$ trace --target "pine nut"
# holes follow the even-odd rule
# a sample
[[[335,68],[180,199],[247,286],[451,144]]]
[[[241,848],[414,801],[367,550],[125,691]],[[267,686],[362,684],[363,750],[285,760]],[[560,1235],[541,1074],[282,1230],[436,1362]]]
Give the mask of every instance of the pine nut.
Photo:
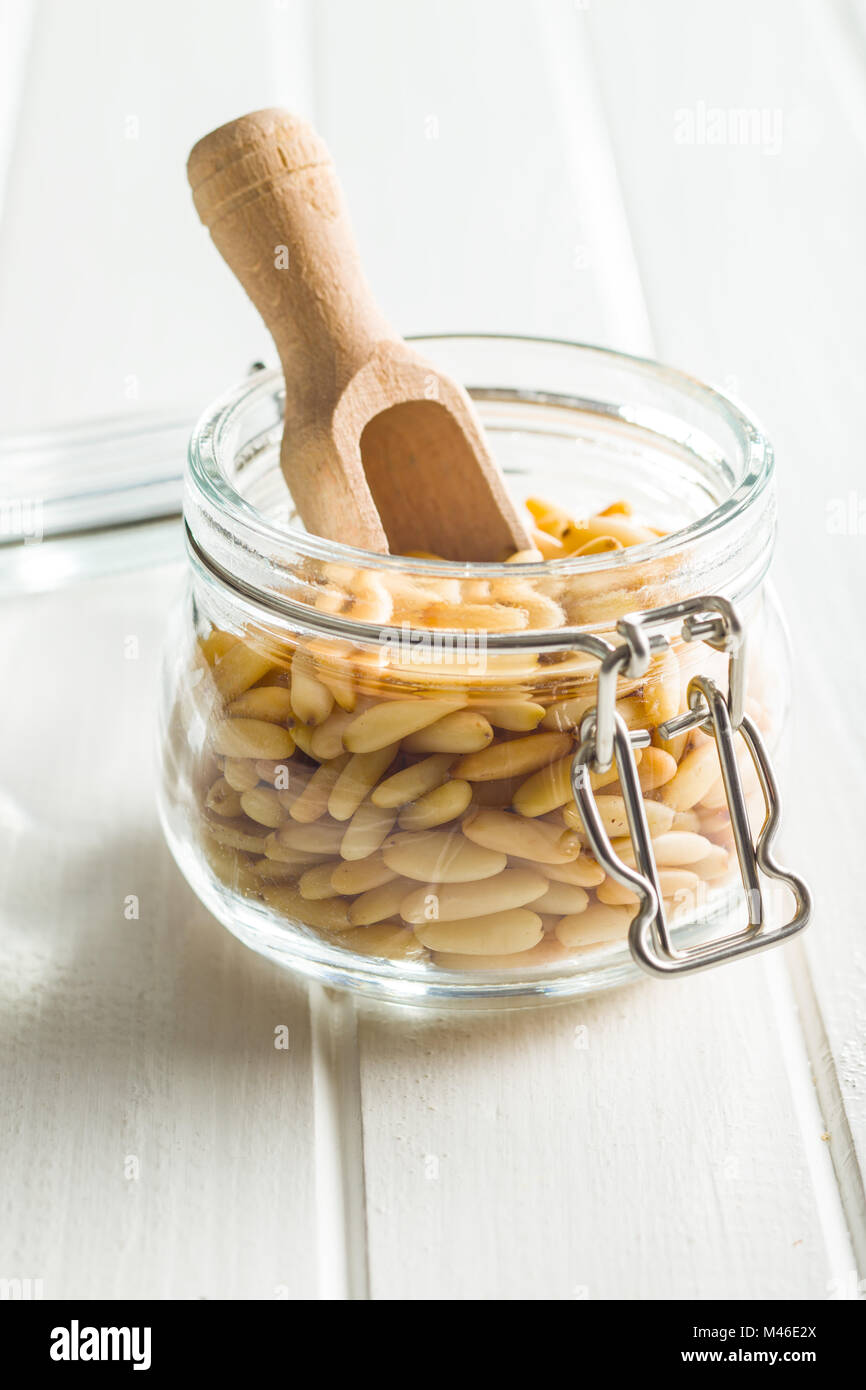
[[[300,873],[303,869],[333,857],[332,852],[295,849],[282,844],[278,837],[278,832],[274,831],[265,838],[261,848],[268,859],[282,864],[291,866]]]
[[[472,787],[467,781],[449,780],[402,809],[399,816],[400,827],[404,830],[427,830],[454,820],[468,808],[472,799]]]
[[[505,562],[507,564],[520,564],[537,563],[543,560],[543,556],[540,551],[534,548],[517,551],[509,556]]]
[[[344,732],[344,746],[354,753],[370,753],[394,744],[423,728],[434,723],[459,707],[461,702],[457,700],[433,700],[418,699],[385,701],[377,704],[356,717]]]
[[[394,811],[378,807],[369,800],[362,803],[354,813],[343,836],[340,846],[340,857],[345,860],[362,860],[376,852],[393,829],[395,818]]]
[[[203,842],[204,853],[211,869],[218,879],[234,892],[249,894],[257,892],[259,885],[251,867],[248,856],[235,850],[224,847],[206,836]]]
[[[738,760],[739,773],[744,795],[747,799],[753,794],[759,790],[760,784],[758,773],[754,763],[747,754],[743,754]],[[719,775],[713,785],[700,801],[700,810],[727,810],[727,796],[720,770]]]
[[[457,971],[484,971],[532,969],[548,965],[567,963],[569,956],[568,952],[555,937],[545,936],[540,942],[527,950],[499,956],[489,955],[485,956],[461,955],[437,951],[433,956],[434,963],[440,970]]]
[[[298,796],[293,796],[293,784],[291,780],[288,795],[290,799],[288,808],[290,817],[296,822],[305,824],[315,822],[325,814],[331,793],[338,779],[350,760],[350,755],[347,753],[338,758],[322,764],[311,776]]]
[[[599,554],[624,549],[622,543],[614,537],[609,535],[603,535],[587,541],[570,553],[578,557]]]
[[[385,863],[397,873],[422,882],[467,882],[492,877],[506,867],[506,856],[466,840],[460,832],[455,830],[435,831],[398,833],[385,842],[382,855]]]
[[[561,508],[543,498],[531,497],[526,500],[526,506],[539,528],[544,532],[558,538],[568,529],[571,523],[569,515]]]
[[[218,722],[214,729],[212,738],[213,748],[218,753],[230,758],[264,758],[277,759],[291,756],[295,745],[291,734],[285,729],[267,721],[252,719],[229,719]]]
[[[309,726],[317,726],[323,723],[330,713],[334,703],[334,698],[330,690],[316,678],[312,661],[304,653],[298,652],[293,657],[291,677],[291,702],[295,715],[300,722]]]
[[[710,880],[727,875],[731,866],[731,862],[727,850],[722,846],[710,843],[710,847],[704,857],[690,865],[692,871],[704,880]]]
[[[600,903],[591,905],[581,914],[562,916],[555,930],[556,938],[567,948],[580,948],[608,944],[615,941],[626,941],[633,912],[631,908],[610,906]]]
[[[293,738],[296,744],[304,754],[311,758],[314,756],[312,752],[312,737],[313,729],[309,726],[296,722],[293,726],[292,733]]]
[[[368,753],[356,753],[349,758],[334,784],[328,800],[328,811],[333,818],[340,821],[349,820],[393,761],[399,751],[396,742]]]
[[[215,684],[224,701],[230,702],[236,699],[246,690],[262,678],[272,667],[272,660],[238,640],[217,661],[213,669],[213,676]]]
[[[557,701],[550,705],[542,721],[542,728],[561,732],[579,728],[581,721],[586,713],[597,704],[597,696],[593,694],[580,697],[573,697]]]
[[[370,798],[377,806],[398,808],[416,800],[445,783],[453,758],[447,754],[437,754],[390,776],[375,787]]]
[[[339,896],[332,882],[332,875],[337,861],[330,860],[323,863],[310,867],[301,874],[298,883],[299,892],[304,899],[317,901]]]
[[[428,884],[405,894],[399,911],[407,922],[419,924],[429,921],[445,921],[485,916],[523,906],[546,893],[548,881],[539,873],[528,868],[509,868],[494,876],[480,881],[439,885]]]
[[[294,886],[281,884],[264,886],[261,890],[264,901],[282,915],[297,919],[300,924],[336,933],[347,931],[351,925],[348,916],[348,905],[345,899],[336,897],[319,901],[305,899]]]
[[[331,586],[327,586],[318,591],[314,606],[319,612],[341,614],[346,604],[346,595],[340,590]]]
[[[265,837],[257,832],[257,828],[255,824],[248,821],[241,821],[238,825],[222,824],[215,822],[209,822],[207,828],[209,834],[220,846],[252,853],[262,853],[265,842]]]
[[[609,536],[616,540],[624,547],[654,542],[658,537],[648,528],[639,526],[628,519],[612,516],[594,517],[570,524],[560,536],[567,552],[572,552],[596,538]]]
[[[525,819],[510,812],[491,809],[478,809],[467,816],[462,825],[464,835],[475,844],[492,851],[536,861],[542,864],[563,864],[576,859],[579,852],[579,843],[563,843],[563,831],[545,822]]]
[[[317,856],[304,856],[302,863],[289,862],[266,857],[257,861],[253,867],[252,874],[259,885],[264,882],[275,883],[281,883],[295,881],[310,866],[315,867],[316,862],[321,858]]]
[[[427,956],[427,952],[418,940],[414,933],[401,925],[390,923],[382,923],[372,926],[355,928],[341,935],[340,945],[357,953],[392,960],[424,960]]]
[[[528,628],[544,630],[561,627],[564,622],[564,614],[561,608],[552,598],[539,592],[530,583],[516,583],[508,581],[501,581],[492,587],[491,597],[499,604],[513,608],[526,615]]]
[[[677,762],[670,754],[659,748],[650,747],[642,750],[643,755],[639,764],[639,780],[641,789],[645,794],[655,790],[669,782],[677,772]]]
[[[562,558],[565,553],[565,548],[557,538],[537,528],[530,528],[531,538],[542,556],[545,560]]]
[[[646,721],[650,727],[655,727],[674,717],[680,711],[682,675],[676,653],[669,648],[657,665],[651,667],[645,679],[642,703],[646,714]]]
[[[208,665],[212,665],[240,640],[236,636],[230,633],[213,628],[206,638],[199,638],[199,647]]]
[[[695,806],[709,790],[719,774],[719,763],[714,741],[686,752],[673,779],[662,788],[659,794],[661,801],[676,811],[688,810]]]
[[[398,875],[386,865],[380,854],[374,854],[362,860],[340,861],[333,870],[332,883],[335,891],[346,896],[368,891],[392,880]]]
[[[258,823],[272,829],[276,828],[286,820],[286,813],[279,801],[277,792],[267,787],[257,787],[240,794],[241,805],[245,814]]]
[[[602,794],[595,797],[596,808],[605,830],[610,837],[614,838],[627,836],[629,832],[625,799],[619,795]],[[665,833],[670,829],[674,813],[671,808],[658,802],[644,799],[643,805],[650,834],[654,837]],[[577,807],[572,805],[565,808],[563,815],[567,824],[574,829],[583,830],[582,824]]]
[[[251,789],[257,785],[260,779],[259,774],[254,761],[243,759],[226,758],[225,762],[224,775],[226,782],[235,790],[239,792]]]
[[[476,711],[484,716],[493,727],[515,732],[528,732],[535,729],[545,714],[545,706],[531,701],[505,700],[479,706]]]
[[[653,851],[659,867],[666,866],[677,867],[696,864],[712,850],[712,844],[700,834],[684,831],[670,831],[653,839]]]
[[[355,716],[352,712],[336,708],[323,723],[313,729],[310,741],[310,748],[313,756],[321,762],[338,757],[344,753],[343,733]]]
[[[566,757],[537,772],[523,783],[513,798],[514,809],[526,816],[535,817],[548,814],[573,801],[573,794],[571,777],[574,749],[572,745],[572,752]],[[605,773],[589,772],[590,787],[595,790],[618,781],[617,765],[613,764]],[[635,764],[640,767],[645,750],[633,749]]]
[[[352,677],[351,670],[341,671],[337,670],[332,667],[318,667],[318,676],[321,682],[331,693],[336,704],[344,711],[350,713],[356,709],[357,703],[357,694]]]
[[[229,784],[225,777],[221,777],[215,780],[208,791],[205,801],[206,808],[218,816],[235,819],[242,814],[241,798],[237,791]]]
[[[263,720],[279,724],[286,724],[291,719],[292,713],[291,696],[289,690],[281,686],[266,686],[248,690],[229,705],[228,713],[233,717],[243,717]]]
[[[410,754],[447,753],[452,755],[472,753],[487,747],[493,739],[493,729],[484,716],[471,710],[461,709],[445,716],[437,722],[404,739],[403,744],[404,751]]]
[[[355,898],[349,906],[348,913],[350,922],[356,926],[369,925],[399,916],[400,906],[411,886],[408,880],[398,877],[378,887],[367,891]]]
[[[574,915],[586,911],[590,897],[582,887],[550,881],[544,894],[533,902],[533,909],[543,914]]]
[[[523,630],[529,627],[529,614],[524,608],[512,607],[496,603],[486,604],[482,603],[463,602],[454,604],[446,603],[435,603],[425,610],[422,616],[423,625],[435,629],[470,630],[480,632],[502,632]]]
[[[658,876],[659,884],[664,900],[671,899],[682,893],[691,893],[696,890],[699,882],[697,875],[692,871],[676,868],[659,869]],[[596,891],[599,902],[610,905],[637,905],[639,896],[613,879],[607,879]]]
[[[585,714],[597,704],[597,695],[570,698],[554,702],[549,708],[542,723],[542,728],[560,732],[578,729]],[[617,700],[616,709],[630,729],[644,727],[646,721],[645,711],[639,701],[630,696],[622,696]],[[559,672],[560,667],[550,668]]]
[[[277,833],[278,842],[281,846],[290,850],[296,850],[335,855],[339,852],[346,828],[341,824],[321,821],[305,824],[289,821],[282,825]]]
[[[556,865],[546,864],[538,865],[538,869],[548,880],[585,888],[594,888],[604,881],[605,874],[596,861],[582,852],[578,858],[568,863]],[[536,861],[524,861],[528,864]]]
[[[502,809],[510,805],[521,784],[521,779],[517,778],[500,781],[482,782],[472,783],[474,805],[485,808]]]
[[[307,651],[314,660],[316,677],[331,693],[337,706],[344,711],[351,712],[356,708],[357,694],[352,677],[350,662],[351,650],[348,644],[330,639],[324,639],[310,642]]]
[[[519,908],[487,916],[426,923],[415,930],[416,938],[429,949],[462,955],[508,955],[529,949],[540,941],[543,935],[541,919],[537,913],[523,908]]]
[[[350,597],[346,615],[357,621],[383,625],[389,622],[393,613],[393,604],[392,595],[377,576],[363,570],[356,570],[349,580]]]
[[[676,831],[681,831],[700,832],[701,828],[701,821],[697,812],[690,810],[675,812],[671,826],[671,830]]]
[[[655,860],[658,867],[677,867],[690,866],[705,856],[712,848],[711,842],[701,835],[693,832],[670,830],[653,839],[652,844]],[[629,839],[612,841],[614,850],[623,861],[633,868],[636,862],[633,847]]]
[[[718,840],[727,845],[733,845],[732,830],[729,813],[725,811],[700,813],[698,817],[700,833],[712,841]]]
[[[452,776],[470,781],[487,781],[527,775],[564,756],[573,748],[573,739],[569,733],[534,733],[525,737],[494,744],[484,750],[461,758],[452,769]]]
[[[658,730],[654,729],[651,736],[653,745],[668,753],[678,763],[683,756],[688,744],[689,734],[685,733],[677,735],[671,739],[664,739],[659,735]]]

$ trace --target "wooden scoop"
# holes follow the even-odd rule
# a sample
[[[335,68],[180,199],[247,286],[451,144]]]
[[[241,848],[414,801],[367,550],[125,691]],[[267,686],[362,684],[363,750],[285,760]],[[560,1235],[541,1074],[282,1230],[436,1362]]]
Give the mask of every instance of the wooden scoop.
[[[281,109],[267,109],[237,119],[201,139],[191,152],[187,168],[196,208],[221,253],[257,307],[275,342],[285,375],[286,402],[281,464],[298,512],[308,531],[377,552],[431,552],[449,559],[499,561],[531,545],[489,451],[467,392],[404,343],[379,312],[364,275],[328,148],[309,124]]]

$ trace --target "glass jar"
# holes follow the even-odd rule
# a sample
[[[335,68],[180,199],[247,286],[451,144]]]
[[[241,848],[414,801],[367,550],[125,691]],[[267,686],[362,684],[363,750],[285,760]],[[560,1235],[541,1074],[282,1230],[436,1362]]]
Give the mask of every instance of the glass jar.
[[[212,914],[254,950],[329,984],[405,1003],[524,1004],[585,993],[634,978],[644,968],[675,975],[785,938],[808,918],[807,890],[774,863],[769,844],[776,823],[775,790],[764,747],[775,748],[784,723],[790,682],[784,627],[767,577],[775,531],[772,448],[756,424],[713,389],[655,363],[587,346],[519,338],[460,336],[418,340],[418,348],[470,388],[515,500],[541,495],[555,505],[533,503],[543,552],[497,565],[368,554],[303,532],[279,466],[283,389],[279,372],[261,371],[208,409],[192,437],[184,503],[191,571],[186,593],[167,638],[161,724],[161,812],[167,840],[183,873]],[[768,894],[758,869],[785,884],[781,896]]]

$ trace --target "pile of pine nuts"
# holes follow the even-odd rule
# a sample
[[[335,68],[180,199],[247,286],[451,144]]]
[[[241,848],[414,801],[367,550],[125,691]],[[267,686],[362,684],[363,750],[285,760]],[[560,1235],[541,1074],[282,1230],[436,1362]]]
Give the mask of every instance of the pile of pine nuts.
[[[237,634],[214,627],[198,641],[199,685],[206,703],[206,751],[197,770],[201,837],[212,871],[234,891],[264,903],[276,914],[353,953],[456,970],[497,970],[553,964],[624,940],[637,900],[601,870],[589,851],[569,783],[576,728],[595,699],[596,660],[570,651],[548,662],[533,653],[488,653],[484,670],[432,656],[421,664],[328,638],[291,642],[260,631]],[[656,727],[686,708],[685,687],[697,669],[724,679],[724,659],[702,644],[674,645],[653,659],[646,678],[621,683],[617,708],[630,727],[652,730],[652,745],[635,754],[667,910],[689,915],[737,869],[715,743],[700,729],[664,742]],[[331,566],[318,576],[318,608],[373,623],[494,632],[555,628],[569,622],[568,581],[413,580]],[[512,558],[524,562],[623,548],[664,534],[636,524],[625,502],[578,523],[545,502],[531,500],[534,548]],[[616,765],[591,779],[600,816],[621,858],[634,863]],[[750,765],[744,767],[749,795],[757,791]]]

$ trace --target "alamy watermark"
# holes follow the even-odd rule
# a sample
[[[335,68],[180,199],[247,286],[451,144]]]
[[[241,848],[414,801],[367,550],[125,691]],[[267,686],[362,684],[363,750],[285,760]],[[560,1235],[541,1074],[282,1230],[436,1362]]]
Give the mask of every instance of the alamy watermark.
[[[675,109],[673,116],[673,137],[676,144],[697,147],[714,146],[759,148],[768,154],[777,155],[782,148],[784,128],[784,114],[781,108],[755,107],[716,107],[699,100],[693,107]]]
[[[485,672],[487,664],[487,631],[470,629],[456,630],[415,629],[410,623],[404,621],[399,628],[382,629],[380,636],[379,662],[382,667],[433,666],[451,666],[464,667],[477,672]]]
[[[11,499],[0,499],[0,539],[9,539],[22,540],[26,543],[40,542],[44,537],[44,509],[42,499],[22,497]]]
[[[148,1370],[151,1365],[151,1328],[135,1326],[81,1326],[77,1319],[73,1319],[69,1326],[57,1326],[51,1331],[50,1358],[54,1361],[118,1361],[131,1362],[133,1371]]]
[[[21,1277],[0,1277],[0,1301],[29,1301],[40,1300],[44,1298],[44,1282],[43,1278]]]
[[[827,500],[825,512],[825,524],[826,532],[831,535],[866,536],[866,496],[852,489],[845,497],[835,497]]]

